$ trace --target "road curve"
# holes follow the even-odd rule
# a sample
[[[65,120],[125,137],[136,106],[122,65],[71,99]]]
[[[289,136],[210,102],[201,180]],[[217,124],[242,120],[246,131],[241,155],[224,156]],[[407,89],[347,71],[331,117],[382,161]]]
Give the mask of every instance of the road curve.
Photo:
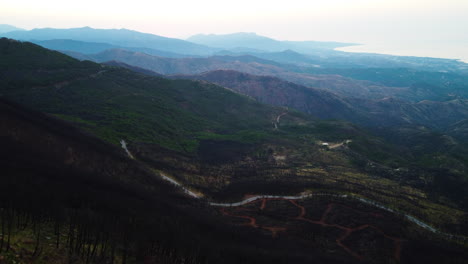
[[[236,207],[244,205],[260,199],[275,199],[296,200],[300,200],[320,196],[325,196],[338,198],[351,199],[364,203],[401,216],[407,220],[415,224],[424,229],[448,239],[452,239],[464,242],[468,241],[468,237],[465,236],[455,235],[443,232],[420,220],[415,217],[405,213],[395,210],[377,202],[372,200],[354,195],[340,194],[326,193],[320,192],[322,193],[314,193],[302,194],[295,196],[266,195],[259,195],[247,198],[238,202],[228,203],[208,202],[209,205],[217,207]],[[199,199],[201,196],[191,191],[175,180],[159,172],[160,177],[165,180],[179,187],[188,195],[193,198]],[[127,150],[126,143],[123,139],[121,142],[122,147],[127,153],[130,158],[134,159],[133,155]]]
[[[218,207],[236,207],[240,206],[262,199],[273,199],[296,200],[301,200],[314,197],[323,196],[333,197],[335,198],[352,199],[378,208],[394,214],[399,215],[406,219],[406,220],[415,224],[424,229],[448,239],[452,239],[464,242],[468,241],[468,237],[446,233],[441,231],[422,221],[411,215],[395,210],[377,202],[369,199],[360,197],[355,195],[341,194],[325,193],[322,192],[318,193],[314,193],[302,194],[295,196],[267,195],[258,195],[251,197],[245,199],[238,202],[229,203],[209,202],[207,203],[211,206]],[[200,196],[193,192],[189,190],[173,179],[168,177],[164,174],[160,174],[163,179],[170,182],[175,185],[179,186],[186,194],[194,198],[201,198]]]
[[[223,207],[236,207],[244,205],[255,201],[261,199],[273,199],[296,200],[300,200],[320,196],[325,196],[338,198],[351,199],[373,206],[391,213],[399,215],[422,228],[431,232],[442,236],[448,239],[453,239],[461,241],[468,241],[468,237],[456,235],[451,234],[443,232],[420,220],[415,217],[405,213],[397,211],[370,199],[364,198],[354,195],[341,194],[323,193],[311,193],[295,196],[288,196],[266,195],[259,195],[248,198],[238,202],[230,203],[223,203],[209,202],[208,204],[212,206]]]

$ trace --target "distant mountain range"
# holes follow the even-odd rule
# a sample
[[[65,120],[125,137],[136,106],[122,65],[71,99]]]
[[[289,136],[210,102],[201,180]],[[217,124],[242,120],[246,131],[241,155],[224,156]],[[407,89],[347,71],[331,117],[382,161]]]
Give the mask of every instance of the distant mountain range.
[[[188,57],[184,58],[173,58],[154,56],[141,52],[136,52],[123,49],[111,49],[95,54],[88,54],[70,53],[68,54],[79,59],[86,58],[98,62],[104,62],[112,60],[123,62],[127,64],[151,70],[163,74],[188,74],[199,73],[212,70],[221,69],[233,69],[241,71],[252,72],[259,74],[266,72],[281,72],[285,70],[278,67],[281,65],[272,61],[265,60],[248,55],[235,57],[231,56],[215,56],[199,58]]]
[[[214,83],[252,97],[263,103],[296,109],[301,111],[323,119],[336,119],[349,120],[356,116],[355,108],[351,105],[343,98],[329,91],[309,88],[271,76],[258,76],[231,70],[217,70],[195,75],[174,75],[169,77],[173,78],[203,80]]]
[[[111,142],[117,143],[125,130],[126,138],[141,142],[154,142],[165,147],[180,150],[195,151],[197,134],[206,131],[213,133],[235,133],[244,130],[273,130],[272,120],[284,110],[280,108],[263,105],[242,95],[216,85],[185,80],[170,80],[156,77],[153,73],[151,77],[118,67],[121,62],[111,62],[111,67],[87,61],[81,62],[58,52],[50,51],[31,43],[4,39],[0,39],[2,60],[0,62],[0,76],[1,94],[12,100],[42,111],[59,115],[64,118],[75,121]],[[296,113],[292,115],[306,122],[310,117]],[[45,89],[36,89],[32,87],[44,87]],[[126,67],[136,69],[135,65]],[[23,83],[29,83],[26,88]],[[39,72],[35,69],[44,69]],[[136,70],[141,73],[143,69]],[[282,122],[286,123],[287,117]],[[141,126],[136,123],[146,124]]]
[[[24,29],[18,28],[14,26],[5,24],[0,24],[0,34],[3,33],[5,33],[13,31],[24,31]]]
[[[129,69],[130,70],[134,72],[140,73],[151,76],[164,77],[164,75],[142,68],[134,66],[118,61],[115,61],[111,60],[113,61],[109,61],[102,63],[105,65],[116,67]]]
[[[94,29],[89,27],[65,29],[44,28],[40,29],[13,31],[15,27],[6,25],[5,26],[9,32],[0,32],[0,36],[21,40],[31,41],[51,49],[75,52],[86,54],[102,52],[106,49],[125,49],[131,51],[142,52],[152,55],[175,58],[221,55],[240,56],[249,55],[284,64],[294,65],[295,69],[300,66],[302,71],[313,72],[318,70],[382,68],[407,68],[425,71],[464,71],[468,69],[468,65],[455,60],[431,58],[405,57],[377,54],[349,53],[334,50],[334,48],[355,44],[349,43],[311,41],[280,41],[251,33],[238,33],[223,35],[197,35],[185,40],[171,38],[125,29]]]
[[[299,65],[283,63],[268,59],[275,56],[266,56],[262,58],[251,55],[222,55],[207,57],[193,57],[173,58],[157,56],[153,56],[147,53],[131,51],[127,49],[111,49],[95,54],[86,54],[64,51],[69,55],[81,60],[85,59],[100,62],[104,62],[113,60],[153,71],[162,74],[180,74],[191,75],[216,70],[231,70],[258,75],[267,75],[277,77],[303,86],[324,89],[348,97],[371,99],[381,99],[391,96],[398,98],[404,101],[411,101],[416,102],[424,100],[442,101],[453,100],[459,98],[464,98],[468,96],[467,76],[453,72],[431,72],[402,68],[343,68],[315,69],[305,68]],[[270,53],[285,57],[290,54],[300,57],[298,53],[288,51],[281,53]]]
[[[263,59],[251,55],[227,56],[229,55],[198,58],[189,57],[187,58],[173,58],[153,56],[146,53],[130,51],[123,49],[111,49],[95,54],[85,54],[74,52],[65,52],[66,54],[81,60],[91,60],[97,62],[118,61],[166,75],[175,74],[182,74],[191,75],[220,69],[227,70],[231,70],[248,73],[256,75],[264,75],[275,76],[304,86],[325,89],[348,96],[354,97],[377,98],[388,96],[395,93],[395,88],[364,80],[356,80],[335,74],[316,74],[302,73],[298,66],[283,64],[271,60]]]
[[[195,35],[187,39],[188,41],[199,44],[228,50],[247,51],[258,51],[277,52],[287,50],[294,50],[298,52],[303,52],[305,53],[314,52],[318,50],[332,50],[335,48],[356,45],[352,43],[327,42],[311,41],[280,41],[270,38],[258,35],[254,33],[250,33],[240,32],[242,33],[237,33],[221,35],[209,34],[208,35],[202,34]]]
[[[113,45],[106,43],[102,43],[88,42],[66,39],[53,39],[51,40],[41,40],[43,41],[32,40],[31,42],[39,45],[48,49],[56,50],[64,52],[69,52],[80,53],[86,56],[85,54],[93,54],[102,52],[107,50],[114,49],[124,49],[129,51],[142,52],[150,55],[166,57],[175,58],[187,57],[191,55],[176,54],[176,53],[149,48],[145,48],[141,47],[138,48],[134,47],[124,47]]]
[[[385,126],[406,124],[423,125],[442,131],[467,118],[466,99],[468,95],[468,78],[464,70],[465,64],[452,60],[367,54],[356,54],[334,51],[334,48],[348,43],[322,42],[296,42],[280,41],[250,33],[240,33],[224,35],[198,35],[188,38],[192,42],[164,37],[123,29],[94,29],[86,27],[71,29],[36,29],[29,31],[14,31],[0,34],[21,39],[31,39],[36,43],[50,49],[58,50],[81,60],[89,60],[114,66],[124,67],[130,70],[153,76],[166,75],[178,75],[173,78],[199,79],[215,83],[253,97],[259,101],[273,105],[293,108],[320,118],[333,118],[347,120],[366,126]]]
[[[47,28],[39,29],[35,29],[27,31],[14,31],[1,34],[1,36],[19,40],[36,41],[60,39],[65,39],[79,41],[105,43],[118,46],[146,48],[161,50],[176,53],[186,54],[207,55],[217,51],[217,49],[201,45],[178,39],[164,37],[135,31],[126,29],[95,29],[88,27],[83,28],[61,29]]]
[[[288,46],[287,50],[267,52],[268,46],[276,45],[278,49],[287,48],[285,45],[291,43],[279,41],[249,33],[210,36],[208,37],[222,43],[222,39],[235,40],[246,48],[233,48],[229,50],[204,46],[181,40],[167,38],[123,29],[115,30],[94,29],[86,27],[71,29],[37,29],[29,31],[14,31],[0,34],[20,39],[31,39],[35,43],[47,48],[57,50],[81,60],[90,60],[98,62],[118,61],[162,74],[182,74],[191,75],[220,69],[238,71],[256,75],[267,75],[277,77],[304,86],[328,90],[346,97],[352,97],[364,99],[382,99],[388,97],[395,97],[405,101],[419,102],[424,100],[445,101],[467,98],[468,92],[466,71],[467,65],[453,60],[394,56],[374,54],[359,54],[340,52],[325,48],[329,43],[322,46],[314,42],[299,42],[310,47],[310,54],[299,53]],[[199,36],[194,38],[204,38],[209,36]],[[10,25],[8,29],[15,29]]]
[[[466,139],[468,108],[463,71],[429,72],[411,68],[362,68],[356,56],[351,68],[313,67],[303,61],[312,57],[295,51],[265,52],[262,58],[249,54],[239,54],[170,58],[127,49],[133,47],[184,55],[182,46],[200,54],[221,50],[184,41],[179,42],[131,32],[127,46],[122,43],[126,30],[95,31],[87,28],[70,30],[74,32],[92,32],[93,41],[62,38],[38,41],[62,51],[54,51],[26,41],[0,38],[0,203],[3,207],[1,220],[6,229],[0,249],[10,247],[6,261],[39,256],[30,249],[42,252],[44,263],[67,258],[67,262],[178,263],[416,263],[463,263],[467,256],[468,204],[468,143]],[[259,193],[286,196],[282,199],[266,197],[243,206],[215,207],[219,203]],[[199,199],[189,199],[182,190],[161,181],[167,178],[193,191]],[[163,51],[153,44],[159,41],[182,45]],[[443,60],[436,68],[456,68],[458,64]],[[305,199],[286,198],[297,194],[311,193],[316,196]],[[97,31],[107,36],[108,40],[98,39]],[[84,59],[78,61],[63,52]],[[20,30],[5,34],[21,35]]]
[[[217,54],[234,56],[247,55],[252,55],[258,57],[283,63],[291,63],[312,68],[378,68],[409,68],[430,71],[468,69],[468,65],[459,61],[447,59],[396,56],[379,54],[353,53],[344,52],[333,50],[338,47],[357,45],[353,43],[327,42],[313,41],[279,41],[252,33],[233,33],[235,34],[217,35],[212,34],[208,35],[201,34],[193,36],[186,40],[200,44],[225,49]]]
[[[176,75],[170,77],[204,80],[232,89],[240,93],[251,96],[263,103],[280,106],[293,108],[323,119],[338,119],[345,120],[369,127],[386,127],[406,125],[421,125],[442,131],[468,116],[468,99],[459,99],[442,102],[432,101],[423,101],[416,103],[409,102],[392,98],[387,98],[376,100],[344,97],[325,90],[310,88],[269,76],[256,76],[245,73],[227,70],[218,70],[203,73],[198,75]]]
[[[142,72],[146,69],[150,75],[160,74],[167,75],[175,75],[179,78],[199,79],[215,83],[253,97],[261,102],[273,105],[290,107],[321,118],[332,118],[346,120],[362,125],[375,127],[408,124],[423,125],[443,131],[450,125],[466,118],[468,111],[464,97],[467,93],[463,86],[467,77],[453,73],[433,73],[402,69],[353,69],[329,70],[323,72],[330,73],[337,72],[343,74],[317,74],[301,73],[299,68],[249,55],[237,56],[217,56],[198,58],[173,58],[154,56],[145,53],[119,49],[110,49],[99,53],[86,55],[72,52],[66,52],[73,57],[101,62],[114,61],[114,64],[123,63],[126,68],[135,67],[135,71]],[[358,80],[341,75],[347,75],[369,80]],[[398,88],[386,85],[402,85]],[[443,82],[443,80],[452,80],[452,82]]]

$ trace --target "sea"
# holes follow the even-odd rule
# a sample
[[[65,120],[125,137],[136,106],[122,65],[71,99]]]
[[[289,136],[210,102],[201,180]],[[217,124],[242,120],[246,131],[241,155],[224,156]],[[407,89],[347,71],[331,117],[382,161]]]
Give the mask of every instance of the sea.
[[[421,43],[417,44],[399,43],[370,44],[366,44],[351,46],[337,48],[337,50],[348,52],[367,53],[373,53],[393,55],[404,56],[430,57],[435,58],[457,59],[468,64],[468,41],[461,43]]]

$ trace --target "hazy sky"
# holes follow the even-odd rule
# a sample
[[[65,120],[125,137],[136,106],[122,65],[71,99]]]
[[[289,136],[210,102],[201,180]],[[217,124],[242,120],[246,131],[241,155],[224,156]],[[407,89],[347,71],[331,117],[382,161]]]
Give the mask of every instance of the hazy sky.
[[[48,27],[63,28],[89,26],[96,28],[127,28],[172,37],[184,38],[197,33],[213,33],[252,32],[279,39],[300,40],[327,40],[372,43],[407,40],[421,43],[428,42],[468,43],[468,0],[308,0],[304,1],[248,0],[227,1],[217,0],[167,0],[161,1],[131,0],[115,0],[111,1],[93,0],[68,1],[63,0],[0,0],[0,23],[9,24],[28,29],[39,27]]]

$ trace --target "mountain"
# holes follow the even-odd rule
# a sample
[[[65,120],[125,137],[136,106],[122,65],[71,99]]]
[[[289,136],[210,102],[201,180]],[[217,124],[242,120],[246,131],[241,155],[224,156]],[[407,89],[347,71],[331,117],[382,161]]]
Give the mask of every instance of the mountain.
[[[3,39],[2,72],[2,94],[22,103],[49,113],[58,114],[65,118],[71,118],[81,123],[112,142],[119,142],[121,136],[136,141],[154,142],[171,148],[190,150],[197,146],[196,134],[200,131],[228,131],[232,133],[247,129],[272,129],[272,118],[283,110],[278,108],[267,108],[256,102],[225,89],[213,85],[183,80],[175,81],[138,74],[121,68],[109,67],[87,61],[81,62],[57,52],[52,52],[35,45]],[[44,89],[31,89],[31,87],[43,87]],[[29,83],[29,88],[24,87],[24,83]],[[142,127],[136,124],[147,124]],[[36,71],[41,67],[44,71]]]
[[[243,52],[254,56],[268,60],[274,61],[285,64],[292,64],[304,67],[320,67],[324,64],[323,62],[324,58],[320,59],[318,56],[308,55],[302,54],[289,49],[284,51],[276,52],[268,52],[270,53],[262,52],[255,52],[257,53],[249,52]],[[244,53],[238,53],[232,52],[230,56],[238,56]]]
[[[468,141],[468,119],[464,119],[449,126],[445,132],[448,134],[449,134],[462,141]]]
[[[356,45],[351,43],[326,42],[312,41],[280,41],[250,33],[235,33],[224,35],[204,35],[202,34],[193,36],[187,39],[192,42],[205,45],[221,48],[228,51],[219,51],[224,55],[238,56],[243,55],[251,55],[269,60],[273,60],[282,63],[293,63],[301,66],[310,68],[311,71],[331,68],[332,69],[344,69],[351,68],[355,69],[378,68],[404,68],[415,69],[421,71],[445,71],[466,72],[468,65],[458,60],[422,57],[400,56],[396,56],[380,54],[362,53],[353,53],[334,50],[335,48],[347,46]]]
[[[405,101],[417,101],[428,100],[443,101],[465,96],[464,81],[465,77],[461,74],[451,73],[438,73],[424,72],[407,69],[396,70],[392,69],[349,69],[337,71],[330,70],[314,71],[309,72],[302,67],[290,64],[285,64],[249,55],[234,56],[230,55],[221,55],[202,58],[170,58],[155,56],[142,52],[136,52],[123,49],[111,49],[95,54],[86,55],[79,53],[63,51],[67,54],[81,60],[85,59],[100,62],[104,62],[113,60],[164,74],[180,74],[191,75],[216,70],[233,70],[258,75],[271,75],[303,86],[317,88],[330,91],[346,97],[373,99],[377,100],[389,97],[395,97]],[[355,71],[362,72],[364,76],[373,76],[371,72],[382,72],[382,78],[377,74],[373,77],[361,77],[361,75],[348,75]],[[291,53],[295,55],[301,57],[300,53]],[[430,76],[441,76],[440,79]],[[430,82],[438,86],[430,86]],[[294,60],[295,56],[290,59]],[[439,80],[446,80],[445,82]]]
[[[205,58],[168,58],[153,56],[144,53],[115,49],[88,56],[89,58],[99,62],[115,60],[131,65],[164,74],[183,74],[179,78],[199,79],[216,83],[253,97],[264,103],[273,105],[290,107],[321,118],[334,118],[351,121],[364,126],[389,126],[403,124],[419,124],[443,131],[448,125],[466,118],[467,114],[467,107],[464,99],[455,99],[443,96],[454,92],[454,87],[462,96],[464,89],[457,84],[463,84],[462,75],[452,74],[435,73],[453,81],[451,88],[429,89],[424,90],[416,86],[408,87],[391,87],[365,80],[356,80],[339,75],[298,73],[286,70],[281,64],[251,56],[216,56]],[[414,71],[415,77],[406,82],[390,81],[391,75],[387,73],[383,78],[386,84],[397,84],[406,85],[419,80],[429,81],[433,79],[429,73]],[[251,74],[276,76],[291,82],[285,82],[277,78],[252,76]],[[437,101],[424,100],[419,102],[411,102],[411,98],[426,99],[436,99]],[[227,70],[244,72],[244,74],[236,73]],[[279,97],[270,95],[273,90],[275,95],[282,95]],[[383,82],[375,77],[373,80]],[[319,92],[316,88],[323,89]]]
[[[134,66],[129,65],[122,62],[116,61],[110,61],[102,63],[105,65],[128,69],[134,72],[136,72],[151,76],[162,77],[164,77],[164,75],[162,75],[153,71],[148,70]]]
[[[32,41],[32,42],[48,49],[50,49],[65,52],[72,52],[84,54],[93,54],[102,52],[106,50],[113,49],[123,49],[131,51],[142,52],[146,53],[150,55],[168,57],[175,58],[186,57],[190,55],[183,55],[175,53],[148,48],[123,47],[104,43],[85,42],[81,41],[62,39],[52,39],[54,40]]]
[[[118,47],[107,43],[86,42],[67,39],[53,39],[51,40],[32,40],[31,42],[41,46],[48,49],[60,51],[70,51],[74,52],[87,54],[98,53],[105,50],[110,49],[116,48]]]
[[[96,54],[84,55],[97,62],[103,62],[113,60],[154,71],[163,74],[175,74],[179,73],[186,74],[200,73],[206,71],[218,69],[234,69],[249,72],[261,73],[266,71],[271,72],[284,70],[278,67],[278,63],[257,58],[250,56],[230,57],[232,56],[214,56],[206,58],[170,58],[154,56],[141,52],[135,52],[122,49],[111,49]],[[70,54],[82,59],[83,55]]]
[[[0,178],[0,200],[8,214],[3,214],[1,220],[7,231],[1,240],[2,261],[23,263],[31,260],[64,264],[74,262],[102,263],[120,259],[128,263],[220,263],[282,263],[319,261],[327,263],[361,263],[360,259],[385,261],[401,259],[402,263],[412,263],[416,260],[425,259],[425,263],[436,263],[466,258],[466,250],[461,246],[424,235],[413,235],[407,230],[412,226],[397,216],[380,209],[350,200],[337,201],[319,197],[301,202],[285,199],[273,200],[217,210],[209,207],[203,202],[186,197],[174,186],[162,181],[157,174],[147,169],[142,163],[127,157],[123,151],[96,138],[59,119],[23,107],[0,98],[0,164],[3,172]],[[316,211],[324,215],[333,215],[333,219],[316,224],[308,218],[284,221],[284,213]],[[348,229],[347,244],[334,241],[338,232],[350,223],[359,225]],[[236,218],[253,219],[258,227],[240,226]],[[307,239],[308,230],[316,232],[313,240]],[[325,248],[336,249],[331,253],[326,253]],[[377,245],[368,245],[369,241],[378,241]],[[260,203],[269,209],[264,213]],[[259,210],[247,210],[257,205]],[[248,216],[242,215],[245,211],[250,212]],[[330,224],[337,219],[339,224]],[[400,239],[405,239],[405,243],[399,243]],[[401,227],[406,231],[399,234]],[[275,206],[277,202],[285,204]],[[323,241],[329,241],[325,247]],[[365,250],[360,249],[364,244]]]
[[[317,70],[328,69],[335,69],[398,68],[406,68],[424,71],[440,71],[465,72],[468,64],[455,60],[445,59],[396,56],[378,54],[356,53],[350,53],[332,50],[335,48],[354,44],[331,42],[297,41],[280,41],[250,33],[238,33],[226,35],[199,35],[189,38],[193,41],[203,43],[212,43],[221,47],[214,48],[178,39],[167,38],[125,29],[93,29],[85,26],[84,28],[61,29],[46,28],[27,31],[16,31],[0,33],[3,36],[21,40],[27,40],[36,42],[47,41],[41,44],[49,48],[84,53],[90,50],[94,53],[103,51],[103,44],[113,45],[107,48],[120,48],[159,56],[177,58],[192,56],[209,56],[219,52],[224,55],[238,56],[247,55],[252,55],[257,57],[282,63],[292,63],[302,67],[301,71],[312,73]],[[224,51],[222,46],[229,47],[230,51]],[[88,42],[88,44],[82,43],[73,43],[73,41]]]
[[[444,101],[467,97],[466,90],[467,78],[465,74],[454,72],[433,72],[425,70],[418,70],[407,68],[370,68],[326,69],[316,68],[312,69],[308,66],[314,63],[313,58],[291,51],[286,51],[278,53],[259,53],[255,56],[249,55],[241,55],[228,52],[222,52],[218,55],[204,58],[171,58],[156,56],[143,52],[137,52],[126,49],[111,49],[95,54],[84,55],[79,53],[65,52],[67,54],[79,59],[87,59],[102,62],[114,60],[164,74],[182,74],[191,75],[219,69],[240,71],[257,75],[270,75],[305,86],[328,90],[346,97],[373,99],[381,99],[389,97],[395,97],[405,101],[417,102],[425,100]]]
[[[56,50],[59,51],[59,52],[74,58],[79,60],[82,61],[87,60],[91,61],[95,61],[95,59],[90,56],[86,55],[83,53],[72,51],[60,50]]]
[[[232,150],[224,154],[223,164],[228,161],[241,168],[236,162],[247,152],[254,157],[258,154],[263,161],[264,154],[256,153],[261,142],[277,142],[273,122],[283,109],[268,107],[218,86],[189,81],[173,81],[155,77],[150,77],[121,68],[104,66],[89,62],[81,62],[57,52],[50,51],[33,44],[4,39],[0,39],[1,96],[49,114],[45,115],[0,99],[0,109],[2,182],[0,198],[2,203],[22,214],[19,220],[34,218],[34,224],[58,226],[65,235],[57,243],[62,251],[69,252],[71,257],[91,253],[89,245],[107,246],[101,250],[100,259],[110,259],[116,256],[135,260],[150,257],[149,262],[179,263],[180,259],[192,259],[194,263],[237,263],[242,259],[257,263],[296,259],[300,262],[315,259],[330,259],[335,263],[344,263],[348,257],[323,256],[320,252],[309,256],[310,249],[292,241],[303,254],[290,258],[282,240],[270,244],[271,237],[259,233],[252,237],[250,232],[234,230],[220,217],[219,212],[207,209],[204,201],[188,200],[175,188],[161,182],[158,171],[170,172],[171,158],[177,158],[179,171],[193,171],[187,181],[198,181],[196,165],[200,160],[205,164],[199,171],[210,170],[209,162],[219,162],[218,147]],[[71,126],[78,126],[116,144],[124,137],[138,161],[127,158],[122,150]],[[276,126],[311,122],[309,118],[296,113],[289,113]],[[54,238],[54,246],[41,242],[44,254],[56,254],[54,232],[44,228],[41,234]],[[225,181],[220,178],[196,184],[216,192],[215,186]],[[15,241],[30,240],[30,236],[13,231]],[[265,254],[247,250],[261,244]],[[195,236],[203,240],[197,247],[191,242]],[[214,240],[219,243],[206,252],[203,245],[209,246]],[[144,158],[156,159],[159,164],[148,163]],[[28,242],[18,242],[12,248],[17,249]],[[189,232],[185,241],[181,239],[185,232]],[[80,238],[87,233],[86,243]],[[193,213],[200,214],[199,218],[193,218]]]
[[[230,49],[238,50],[240,48],[244,48],[272,52],[276,52],[290,49],[293,50],[306,53],[319,50],[331,50],[335,48],[353,45],[349,43],[328,42],[312,41],[279,41],[252,33],[248,33],[240,32],[242,33],[237,33],[222,35],[208,34],[210,35],[201,34],[190,37],[187,40],[198,44],[231,50]]]
[[[388,70],[403,68],[420,71],[443,72],[451,72],[464,73],[468,68],[468,64],[452,59],[418,57],[404,56],[398,56],[381,54],[361,53],[351,53],[333,50],[320,50],[316,52],[308,54],[297,54],[287,50],[282,52],[258,53],[247,53],[255,56],[280,62],[285,62],[298,64],[306,67],[305,72],[324,72],[336,70],[346,72],[347,69],[358,70],[363,70],[376,68],[380,68]],[[293,56],[294,60],[290,60],[289,56]]]
[[[271,237],[254,235],[242,228],[230,227],[216,211],[206,206],[204,202],[186,197],[178,188],[162,179],[157,172],[150,170],[142,163],[127,157],[124,151],[93,136],[60,119],[32,110],[0,98],[0,163],[2,172],[0,178],[0,201],[6,213],[0,219],[8,232],[0,239],[1,259],[7,263],[24,263],[30,260],[59,263],[80,262],[96,263],[111,262],[116,258],[135,263],[181,263],[189,261],[193,263],[239,263],[240,259],[249,260],[245,263],[269,263],[283,259],[280,263],[287,263],[286,260],[309,261],[316,258],[335,263],[347,263],[347,256],[338,258],[317,252],[308,256],[309,249],[302,245],[300,256],[290,257],[282,242],[268,243]],[[251,251],[252,247],[261,248],[264,253]],[[300,244],[290,240],[299,248]]]
[[[423,125],[439,131],[443,131],[452,124],[468,117],[468,101],[464,99],[459,99],[441,102],[427,100],[416,103],[409,102],[393,98],[387,98],[376,100],[343,97],[325,90],[310,88],[269,76],[259,76],[228,70],[218,70],[203,73],[198,75],[175,75],[171,78],[205,80],[226,87],[235,91],[252,97],[263,103],[278,106],[293,108],[302,112],[324,119],[337,119],[346,120],[367,127],[388,127],[404,125]]]
[[[309,88],[285,81],[275,77],[267,76],[258,76],[230,70],[217,70],[195,75],[174,75],[170,78],[204,80],[214,83],[252,97],[260,102],[272,105],[293,108],[323,119],[334,119],[351,120],[356,118],[355,107],[349,104],[346,100],[335,94],[324,90]]]
[[[240,33],[229,35],[197,35],[189,39],[196,43],[206,43],[212,46],[221,47],[225,49],[216,53],[219,55],[226,55],[235,56],[250,55],[265,59],[283,63],[294,64],[303,67],[302,71],[311,72],[319,72],[342,71],[346,72],[347,69],[358,70],[373,68],[391,69],[404,68],[421,71],[446,72],[453,72],[464,73],[468,68],[468,64],[457,60],[451,59],[420,57],[387,55],[383,54],[342,52],[334,49],[340,46],[340,43],[330,42],[311,42],[277,41],[251,33]]]
[[[104,260],[121,259],[131,263],[188,263],[307,263],[315,261],[326,263],[396,262],[413,263],[417,259],[435,263],[465,260],[466,254],[463,235],[468,234],[466,183],[465,146],[445,136],[436,137],[427,132],[417,146],[392,143],[350,123],[336,120],[322,121],[291,109],[265,105],[231,90],[204,81],[172,80],[146,75],[123,68],[74,59],[31,43],[0,39],[0,93],[3,98],[44,113],[38,114],[24,113],[28,118],[18,123],[6,110],[0,111],[1,119],[2,162],[9,171],[1,174],[0,199],[6,206],[1,221],[6,221],[6,228],[27,225],[27,232],[9,229],[18,243],[10,243],[15,251],[8,258],[36,254],[30,245],[59,257],[91,258],[99,251],[104,251]],[[101,140],[67,139],[71,124],[97,136]],[[160,181],[163,176],[189,189],[199,198],[191,200]],[[236,205],[229,204],[256,194],[283,195],[278,199],[261,198]],[[132,159],[108,144],[119,145],[122,139]],[[66,127],[47,120],[58,118],[69,121]],[[47,237],[59,240],[59,251],[49,242]],[[290,197],[304,193],[315,195],[300,198]],[[43,164],[65,169],[44,169]],[[102,155],[94,154],[102,145]],[[38,176],[35,171],[45,172]]]
[[[413,103],[393,98],[385,98],[378,100],[365,100],[353,99],[349,101],[355,105],[358,105],[361,111],[369,114],[375,125],[386,126],[405,124],[423,125],[438,131],[443,131],[449,126],[454,123],[464,119],[468,114],[468,99],[458,99],[442,102],[425,100],[417,103]]]
[[[209,55],[216,51],[216,49],[201,45],[177,39],[163,37],[161,36],[124,29],[94,29],[87,26],[82,28],[60,29],[47,28],[39,29],[35,29],[27,31],[14,31],[6,33],[2,33],[0,36],[21,40],[35,41],[54,40],[59,40],[61,39],[88,42],[106,43],[113,45],[127,47],[146,48],[182,54],[203,55]]]
[[[174,74],[183,75],[187,78],[205,80],[234,89],[243,94],[255,97],[261,102],[279,106],[287,106],[321,118],[334,118],[351,121],[364,126],[387,126],[403,124],[419,124],[443,131],[451,124],[466,118],[467,114],[465,100],[465,75],[453,73],[438,73],[424,72],[406,69],[392,70],[388,69],[342,70],[342,72],[356,72],[356,78],[360,78],[357,73],[368,76],[374,76],[371,80],[359,80],[332,74],[312,74],[290,71],[286,65],[248,55],[240,56],[214,56],[206,58],[167,58],[119,49],[114,49],[83,57],[68,53],[80,59],[91,59],[98,62],[102,62],[114,60],[167,75]],[[229,71],[220,71],[209,74],[205,73],[218,70],[230,70],[264,76],[277,76],[270,84],[267,77],[260,79],[246,73],[240,77]],[[266,87],[279,93],[282,97],[273,97],[267,92]],[[262,90],[253,91],[255,87],[263,87]],[[282,84],[268,87],[272,83]],[[386,85],[400,85],[398,88]],[[283,82],[280,78],[293,83]],[[323,89],[319,93],[316,89]],[[324,102],[330,103],[324,106]]]
[[[86,55],[78,53],[65,52],[65,53],[78,59],[86,59],[98,62],[102,62],[114,60],[160,73],[168,75],[173,74],[180,74],[191,75],[216,70],[233,70],[258,75],[268,75],[278,77],[304,86],[324,89],[347,96],[371,98],[380,98],[392,95],[404,88],[387,87],[370,81],[356,80],[338,75],[326,74],[313,74],[294,72],[298,66],[287,65],[249,55],[235,56],[214,56],[203,58],[169,58],[154,56],[140,52],[134,52],[122,49],[113,49],[94,54]]]
[[[3,33],[5,33],[13,31],[24,31],[24,29],[18,28],[14,26],[5,24],[0,24],[0,34]]]
[[[452,100],[458,98],[468,98],[468,75],[464,72],[436,71],[430,71],[429,69],[421,70],[417,70],[409,68],[367,68],[365,69],[351,68],[349,69],[315,69],[307,72],[319,74],[336,74],[358,80],[364,80],[373,82],[381,85],[397,87],[406,87],[408,88],[393,94],[396,96],[406,100],[415,101],[430,100],[441,101]]]

